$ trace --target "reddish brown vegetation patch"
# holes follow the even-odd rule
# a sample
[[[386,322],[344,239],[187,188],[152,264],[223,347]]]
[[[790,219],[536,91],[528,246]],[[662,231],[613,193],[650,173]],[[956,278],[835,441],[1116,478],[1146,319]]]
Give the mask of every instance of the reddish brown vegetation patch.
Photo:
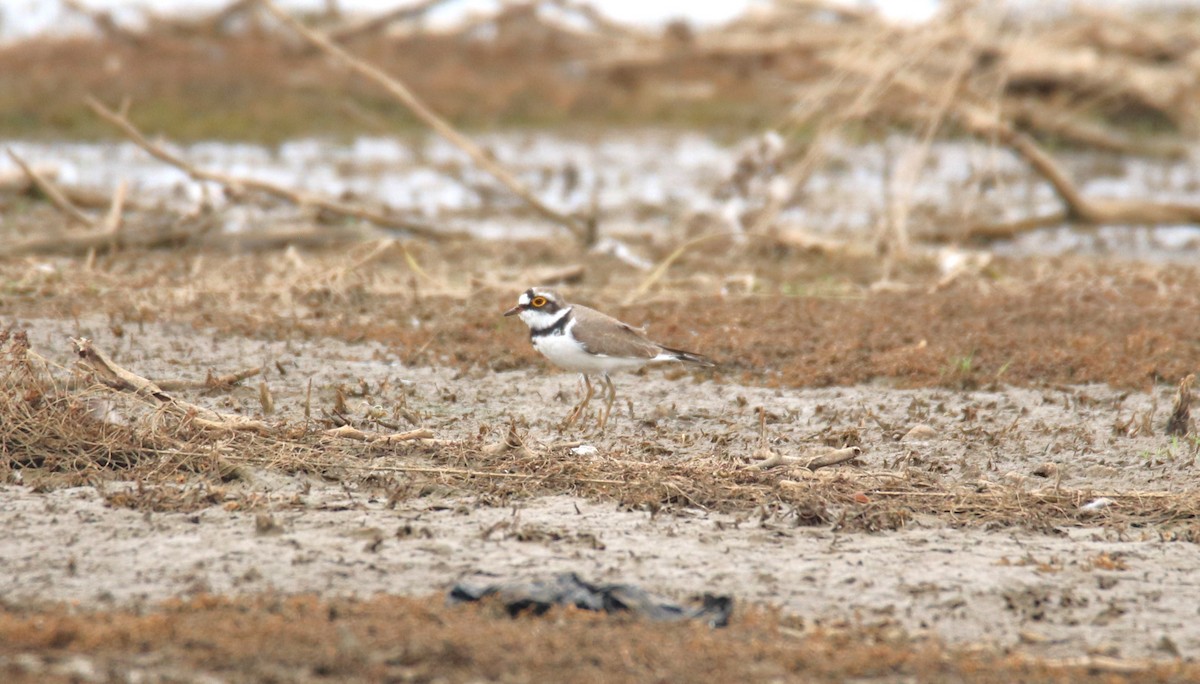
[[[1187,282],[1160,291],[1160,284],[1133,278],[1104,285],[1101,278],[1078,282],[1048,280],[1028,286],[1010,283],[995,288],[972,282],[946,291],[872,294],[850,297],[730,296],[692,296],[627,307],[604,306],[605,294],[581,293],[577,296],[637,325],[647,324],[653,336],[665,343],[707,354],[721,365],[716,375],[747,384],[786,387],[819,387],[880,381],[906,387],[934,386],[973,387],[1002,383],[1016,386],[1097,383],[1140,390],[1157,383],[1173,383],[1200,366],[1200,280],[1190,273]],[[429,299],[418,301],[374,298],[360,310],[372,312],[369,320],[347,324],[341,316],[299,325],[314,334],[380,341],[397,347],[405,361],[419,363],[475,365],[499,370],[542,362],[529,347],[524,326],[498,318],[514,293],[497,292],[466,300]],[[415,315],[423,324],[418,328],[408,323]],[[254,334],[249,325],[240,332]]]
[[[753,294],[711,294],[713,286],[691,286],[687,294],[655,296],[631,307],[618,305],[642,275],[601,261],[588,274],[584,286],[566,290],[569,296],[650,329],[651,334],[665,343],[710,355],[721,364],[715,375],[748,384],[787,387],[828,386],[883,381],[902,386],[974,387],[1002,383],[1016,386],[1091,383],[1141,389],[1155,383],[1176,383],[1200,365],[1200,275],[1193,269],[1004,263],[991,276],[967,277],[948,289],[930,289],[927,276],[913,273],[907,291],[872,293],[863,283],[871,278],[869,271],[829,278],[837,264],[813,264],[821,258],[771,259],[753,255],[729,255],[718,261],[677,267],[677,278],[704,278],[704,269],[757,272],[760,285]],[[48,276],[16,263],[0,271],[7,284],[0,315],[64,318],[106,313],[116,330],[144,321],[179,321],[224,333],[276,339],[298,336],[384,343],[406,364],[506,369],[543,363],[529,346],[525,327],[500,315],[528,283],[513,274],[509,247],[477,245],[425,256],[427,269],[445,272],[436,295],[401,264],[381,264],[344,282],[324,285],[318,275],[292,273],[286,264],[270,255],[203,256],[204,272],[191,276],[195,255],[120,255],[92,274],[68,265]],[[786,296],[784,283],[795,285],[797,272],[830,296]],[[560,263],[579,255],[534,252],[533,265]],[[308,256],[313,274],[328,270],[338,254]],[[471,290],[450,280],[478,275],[494,285]]]
[[[843,681],[848,678],[990,682],[1117,682],[1149,677],[1158,681],[1183,680],[1200,676],[1196,665],[1119,663],[1100,660],[1075,664],[1029,660],[1019,656],[950,650],[934,642],[913,641],[894,628],[804,631],[760,611],[741,613],[730,628],[715,630],[696,624],[657,624],[572,610],[554,610],[545,617],[509,619],[493,607],[446,607],[438,597],[416,599],[386,596],[362,601],[268,596],[243,599],[200,597],[145,611],[80,612],[61,607],[39,610],[0,608],[0,670],[10,682],[71,680],[71,674],[55,675],[55,665],[83,653],[100,673],[206,674],[241,681],[273,680],[372,681],[554,681],[569,673],[572,681],[760,681],[799,676],[807,681]],[[1131,672],[1111,671],[1126,666]]]
[[[1200,365],[1200,329],[1195,324],[1200,307],[1196,294],[1180,289],[1164,297],[1150,284],[1133,282],[1099,291],[1094,284],[1045,283],[1026,288],[973,292],[973,285],[935,293],[870,295],[858,300],[807,298],[741,298],[734,300],[706,300],[638,308],[628,314],[636,320],[654,320],[664,336],[685,340],[715,357],[745,383],[784,386],[833,386],[887,379],[903,386],[974,386],[995,382],[1018,385],[1100,383],[1140,389],[1155,383],[1175,381]]]

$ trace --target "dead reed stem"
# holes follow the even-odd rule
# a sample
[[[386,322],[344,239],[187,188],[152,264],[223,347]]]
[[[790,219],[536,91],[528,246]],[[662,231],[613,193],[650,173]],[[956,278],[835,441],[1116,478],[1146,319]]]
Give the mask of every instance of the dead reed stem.
[[[937,75],[926,62],[944,62],[943,44],[956,34],[951,33],[919,41],[902,51],[917,55],[884,63],[892,68],[885,69],[867,52],[838,53],[828,59],[831,71],[848,75],[844,83],[857,85],[851,104],[837,115],[823,120],[831,122],[822,131],[835,129],[852,120],[881,115],[897,121],[937,122],[947,109],[965,131],[985,142],[995,142],[1006,146],[1026,162],[1034,172],[1050,185],[1064,205],[1063,211],[1004,223],[972,226],[963,231],[945,235],[941,239],[992,240],[1010,238],[1020,233],[1066,222],[1093,225],[1151,225],[1200,222],[1200,205],[1149,201],[1085,197],[1063,166],[1029,135],[1019,130],[1006,118],[1002,107],[975,104],[982,94],[971,90],[964,79],[960,88],[935,88]],[[778,207],[769,207],[758,223],[773,220]],[[974,47],[969,42],[958,47],[957,55],[968,54]],[[789,177],[794,182],[804,180],[802,173]],[[879,110],[886,104],[889,110]]]
[[[271,182],[242,177],[237,177],[197,167],[158,144],[151,141],[124,116],[106,107],[97,100],[90,97],[85,101],[93,112],[119,129],[132,141],[152,156],[181,170],[193,179],[212,182],[222,185],[235,197],[247,191],[259,192],[284,200],[302,207],[314,208],[341,216],[363,220],[379,226],[400,229],[425,239],[438,240],[461,238],[463,234],[441,229],[410,219],[391,215],[334,200],[312,193],[297,191]]]
[[[1174,398],[1172,411],[1166,427],[1166,434],[1182,437],[1192,433],[1192,425],[1190,409],[1192,398],[1192,390],[1195,380],[1195,374],[1188,374],[1180,383]]]
[[[468,155],[474,163],[494,177],[540,215],[566,229],[585,244],[594,241],[593,231],[577,218],[555,210],[541,201],[505,167],[494,159],[473,141],[437,114],[404,84],[378,67],[352,55],[325,36],[301,23],[270,0],[259,0],[263,7],[280,21],[321,51],[345,65],[358,74],[380,86],[434,131]]]
[[[116,391],[129,393],[157,401],[159,405],[177,416],[185,418],[201,428],[219,430],[250,431],[268,435],[273,430],[263,422],[226,414],[173,398],[153,382],[118,365],[86,338],[72,338],[75,352],[82,362],[85,369],[92,372],[102,384]]]
[[[263,370],[261,366],[246,369],[232,373],[216,376],[210,373],[203,381],[168,380],[160,380],[157,384],[160,389],[170,391],[189,389],[220,390],[227,389],[244,380],[261,374]]]
[[[56,208],[74,222],[80,225],[90,227],[95,226],[95,221],[76,206],[71,201],[53,182],[28,164],[9,147],[7,154],[21,169],[35,186],[42,191]]]
[[[444,4],[449,0],[422,0],[411,4],[407,3],[363,20],[329,31],[329,38],[336,42],[347,42],[380,33],[397,23],[417,20],[440,5]]]

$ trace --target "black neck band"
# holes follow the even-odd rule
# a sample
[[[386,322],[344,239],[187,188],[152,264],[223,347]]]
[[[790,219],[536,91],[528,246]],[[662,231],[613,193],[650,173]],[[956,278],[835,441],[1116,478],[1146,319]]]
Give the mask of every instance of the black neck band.
[[[565,328],[571,317],[569,308],[556,322],[549,326],[539,329],[530,328],[530,335],[532,339],[549,335],[554,335],[563,334]]]

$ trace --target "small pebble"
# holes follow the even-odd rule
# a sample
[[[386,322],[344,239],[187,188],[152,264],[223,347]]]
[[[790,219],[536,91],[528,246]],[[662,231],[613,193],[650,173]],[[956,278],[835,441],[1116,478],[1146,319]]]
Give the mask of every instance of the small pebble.
[[[1080,506],[1080,511],[1083,513],[1088,513],[1092,514],[1097,513],[1103,509],[1113,504],[1113,500],[1106,497],[1100,497]]]
[[[901,441],[922,441],[935,438],[938,434],[936,430],[925,424],[915,424],[901,439]]]
[[[1052,462],[1046,462],[1036,467],[1031,473],[1034,476],[1046,478],[1054,477],[1059,471],[1058,465]]]

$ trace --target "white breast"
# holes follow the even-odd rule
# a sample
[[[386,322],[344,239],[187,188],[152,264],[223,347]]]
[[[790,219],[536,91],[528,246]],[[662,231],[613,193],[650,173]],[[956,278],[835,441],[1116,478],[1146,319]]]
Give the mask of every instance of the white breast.
[[[576,323],[573,319],[564,328],[564,334],[539,336],[533,338],[533,347],[554,364],[566,370],[587,374],[592,374],[637,369],[649,363],[652,359],[637,359],[590,354],[569,334]]]

